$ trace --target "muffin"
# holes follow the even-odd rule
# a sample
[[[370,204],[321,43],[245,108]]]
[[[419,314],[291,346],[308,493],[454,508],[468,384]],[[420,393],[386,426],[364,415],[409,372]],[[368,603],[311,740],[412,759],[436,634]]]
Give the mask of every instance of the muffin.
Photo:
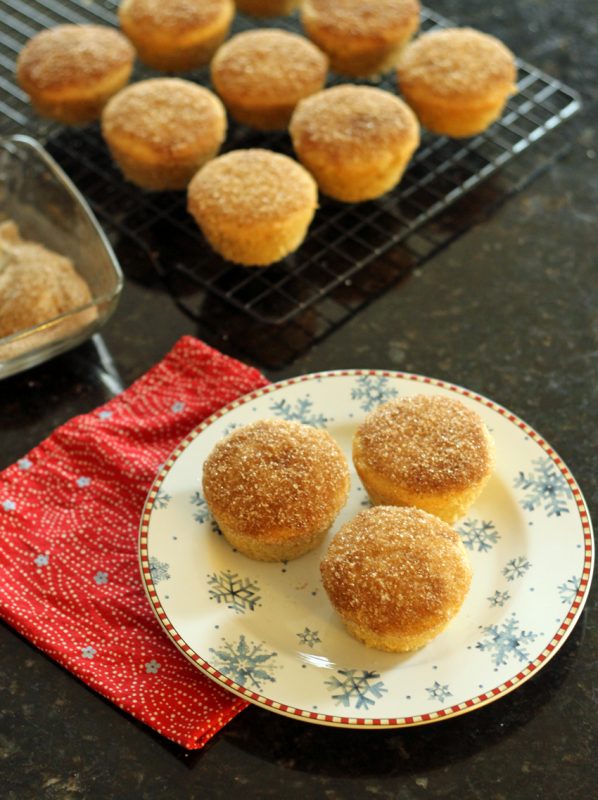
[[[261,17],[283,16],[289,14],[293,11],[301,4],[302,0],[236,0],[236,6],[239,11],[252,16]]]
[[[441,396],[418,395],[392,400],[379,406],[367,416],[357,430],[353,442],[353,459],[355,467],[372,501],[382,505],[415,506],[452,523],[464,515],[480,494],[489,479],[494,467],[494,445],[481,418],[457,399]]]
[[[401,92],[418,116],[422,125],[432,132],[453,137],[468,137],[482,132],[501,115],[508,97],[516,91],[516,67],[513,55],[507,47],[494,37],[469,28],[431,31],[423,35],[406,49],[398,68],[397,77]]]
[[[127,87],[110,100],[102,115],[102,132],[114,159],[127,179],[144,188],[155,190],[184,189],[192,177],[205,162],[216,155],[226,135],[226,113],[219,99],[211,91],[185,80],[174,78],[159,78],[139,82]]]
[[[261,29],[241,33],[226,42],[218,51],[211,65],[211,74],[213,85],[230,113],[237,121],[262,130],[286,129],[297,102],[321,89],[325,82],[328,64],[327,58],[317,47],[301,36],[277,29]]]
[[[378,506],[361,512],[335,535],[320,566],[323,585],[333,606],[340,616],[350,634],[370,647],[391,652],[404,652],[421,648],[442,632],[461,607],[471,585],[471,571],[464,547],[457,533],[443,521],[419,509]]]
[[[253,559],[268,561],[291,560],[309,551],[320,543],[346,501],[349,487],[349,475],[347,463],[338,445],[327,432],[298,423],[277,419],[264,419],[235,430],[215,446],[203,465],[203,492],[209,508],[225,537],[233,547]]]
[[[296,162],[286,156],[262,149],[247,149],[230,152],[215,159],[200,170],[188,186],[188,210],[197,222],[212,248],[226,259],[247,266],[266,266],[281,259],[298,248],[304,238],[317,206],[317,187],[310,175]]]
[[[227,36],[234,14],[234,0],[123,0],[118,11],[119,19],[122,30],[135,46],[141,61],[156,69],[166,71],[187,71],[208,64],[218,47]]]
[[[305,0],[301,8],[301,20],[307,36],[329,56],[332,70],[343,75],[368,77],[380,74],[395,67],[404,47],[419,28],[420,5],[418,0]]]
[[[289,129],[295,151],[299,159],[313,175],[324,194],[344,202],[358,202],[378,197],[393,188],[399,182],[410,159],[419,144],[419,127],[416,117],[403,101],[386,91],[372,87],[349,85],[340,85],[320,92],[300,102],[293,115]]]
[[[17,59],[17,79],[20,86],[29,96],[32,104],[39,114],[67,124],[77,124],[89,122],[98,118],[106,102],[128,82],[133,67],[134,49],[123,35],[113,29],[97,25],[61,25],[40,32],[27,42]]]

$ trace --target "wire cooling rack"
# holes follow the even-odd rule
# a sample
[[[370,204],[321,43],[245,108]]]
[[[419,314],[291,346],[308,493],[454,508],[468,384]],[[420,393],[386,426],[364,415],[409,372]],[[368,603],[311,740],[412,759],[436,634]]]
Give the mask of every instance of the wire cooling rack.
[[[106,227],[118,251],[129,254],[130,246],[144,251],[180,307],[199,324],[266,366],[281,366],[331,331],[380,293],[397,282],[526,183],[563,153],[567,141],[555,130],[581,107],[576,92],[525,62],[518,61],[518,93],[509,100],[502,118],[483,134],[464,141],[426,135],[398,188],[378,200],[359,204],[343,204],[321,197],[318,213],[300,250],[267,269],[248,269],[230,264],[212,252],[186,210],[185,193],[147,193],[124,181],[109,156],[96,125],[71,130],[36,118],[14,79],[14,60],[25,42],[40,29],[66,22],[116,24],[116,1],[30,0],[0,0],[0,135],[25,130],[41,139],[82,191]],[[225,150],[241,147],[264,147],[293,155],[287,133],[260,133],[231,122]],[[260,23],[238,13],[233,33],[263,24],[300,31],[296,15]],[[422,31],[452,24],[429,9],[422,10]],[[390,75],[375,84],[395,92],[394,80]],[[209,83],[207,69],[188,76],[202,83]],[[135,80],[158,74],[137,66]]]

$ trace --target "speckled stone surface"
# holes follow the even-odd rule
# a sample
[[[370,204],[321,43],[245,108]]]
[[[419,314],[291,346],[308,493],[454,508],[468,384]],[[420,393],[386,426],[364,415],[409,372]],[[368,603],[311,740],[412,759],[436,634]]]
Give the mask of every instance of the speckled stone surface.
[[[594,591],[575,631],[555,658],[530,681],[496,703],[463,716],[425,727],[383,732],[344,731],[302,724],[252,707],[241,714],[202,751],[190,754],[166,742],[101,699],[8,628],[0,625],[0,795],[8,800],[208,798],[380,798],[386,800],[457,797],[490,800],[593,797],[598,779],[596,685],[598,654],[597,603]],[[486,394],[522,417],[549,440],[574,473],[595,517],[597,504],[598,296],[596,233],[598,226],[598,12],[594,0],[521,0],[496,5],[482,0],[437,0],[432,6],[444,15],[501,36],[520,56],[580,90],[585,109],[568,128],[573,149],[567,157],[401,283],[286,368],[266,373],[273,379],[318,370],[351,367],[401,369],[446,379]],[[0,385],[0,460],[7,466],[73,414],[87,412],[153,365],[183,333],[201,333],[177,308],[143,264],[123,264],[129,278],[119,309],[103,333],[104,355],[91,343]]]

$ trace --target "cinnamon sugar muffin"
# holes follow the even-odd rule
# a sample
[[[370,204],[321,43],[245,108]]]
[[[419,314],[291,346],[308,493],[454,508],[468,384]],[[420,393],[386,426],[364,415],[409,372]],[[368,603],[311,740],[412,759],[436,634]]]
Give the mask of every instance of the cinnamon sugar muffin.
[[[227,36],[234,14],[234,0],[123,0],[118,12],[121,29],[134,44],[140,58],[145,64],[162,71],[187,71],[208,64],[217,48]]]
[[[314,176],[322,192],[341,201],[357,202],[378,197],[391,189],[399,182],[408,163],[419,143],[419,127],[416,117],[403,101],[386,91],[372,87],[351,85],[340,85],[322,91],[300,102],[292,118],[289,130],[298,158]]]
[[[122,34],[112,28],[96,25],[61,25],[40,32],[27,42],[17,59],[17,79],[20,86],[29,96],[33,106],[39,114],[68,124],[77,124],[92,121],[98,118],[105,103],[128,82],[133,67],[134,49]]]
[[[339,613],[349,633],[370,647],[392,652],[404,652],[420,648],[437,636],[454,617],[462,605],[471,584],[471,571],[465,550],[458,534],[443,521],[419,509],[378,506],[361,512],[335,535],[320,566],[324,587],[335,610]]]
[[[328,433],[299,423],[276,419],[264,419],[235,430],[216,445],[204,463],[203,472],[203,490],[206,501],[223,534],[232,546],[251,558],[268,561],[291,560],[315,548],[322,540],[347,499],[349,484],[349,474],[346,461],[339,447]]]
[[[231,114],[237,121],[262,130],[285,129],[296,105],[300,100],[320,90],[324,85],[328,64],[327,58],[317,47],[301,36],[278,29],[261,29],[241,33],[233,37],[219,49],[211,65],[211,77],[216,90]]]
[[[389,401],[368,414],[357,430],[353,442],[353,460],[357,471],[372,501],[382,505],[416,506],[452,523],[465,514],[484,488],[494,468],[494,445],[481,418],[457,399],[441,396],[418,395]]]
[[[197,222],[211,246],[226,259],[247,266],[266,266],[281,259],[298,248],[304,238],[317,206],[317,187],[310,175],[296,162],[286,156],[262,149],[247,149],[229,152],[210,162],[197,173],[188,187],[188,209]]]
[[[399,65],[397,74],[400,90],[419,118],[422,125],[432,132],[453,137],[468,137],[483,131],[500,116],[508,97],[516,91],[516,67],[513,55],[507,47],[494,37],[469,28],[463,28],[429,32],[420,37],[406,49]]]
[[[301,4],[302,0],[236,0],[236,6],[238,10],[249,15],[259,17],[267,17],[288,15],[297,8]]]
[[[110,100],[102,115],[102,132],[114,159],[127,179],[142,187],[155,190],[184,189],[193,175],[206,161],[216,155],[226,135],[226,114],[221,102],[212,92],[191,82],[175,78],[159,78],[139,82],[127,87]]]
[[[344,75],[365,77],[379,74],[394,68],[405,45],[419,28],[420,5],[418,0],[305,0],[301,8],[301,21],[308,37],[313,41],[329,56],[332,70]]]

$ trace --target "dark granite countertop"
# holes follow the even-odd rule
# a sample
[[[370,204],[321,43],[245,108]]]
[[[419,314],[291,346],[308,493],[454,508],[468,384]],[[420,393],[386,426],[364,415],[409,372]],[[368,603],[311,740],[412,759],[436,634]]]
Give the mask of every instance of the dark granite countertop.
[[[162,739],[96,695],[4,625],[0,628],[0,795],[11,800],[101,798],[329,798],[367,797],[400,800],[412,798],[582,798],[594,796],[597,779],[596,664],[598,660],[597,600],[593,592],[575,630],[555,658],[515,692],[473,713],[419,728],[367,732],[317,727],[250,707],[218,734],[203,751],[189,753]],[[284,368],[264,370],[271,380],[318,370],[354,367],[396,369],[436,376],[486,394],[522,417],[552,444],[576,477],[595,517],[597,501],[598,314],[596,235],[598,223],[597,135],[598,113],[598,13],[594,0],[520,0],[496,5],[482,0],[436,0],[432,7],[448,17],[498,34],[522,57],[581,92],[585,108],[567,128],[571,149],[567,156],[396,286]],[[123,262],[127,283],[118,310],[103,332],[104,357],[92,343],[0,384],[1,462],[7,466],[74,414],[88,411],[111,396],[114,373],[127,385],[163,356],[183,333],[204,336],[226,351],[228,343],[199,329],[179,309],[141,263]]]

